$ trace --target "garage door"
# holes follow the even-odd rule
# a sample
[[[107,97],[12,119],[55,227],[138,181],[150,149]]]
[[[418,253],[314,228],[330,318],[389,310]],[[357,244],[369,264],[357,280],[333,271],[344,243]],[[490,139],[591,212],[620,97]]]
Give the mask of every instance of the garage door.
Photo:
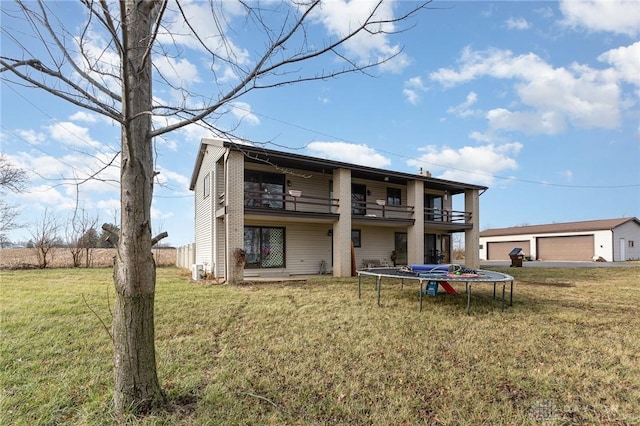
[[[582,236],[550,237],[542,237],[537,239],[537,252],[539,260],[550,261],[554,260],[563,261],[591,261],[594,254],[594,235],[584,235]]]
[[[489,242],[487,245],[487,260],[510,260],[509,254],[513,249],[517,247],[522,249],[526,255],[530,255],[530,242],[527,240],[523,241],[494,242]]]

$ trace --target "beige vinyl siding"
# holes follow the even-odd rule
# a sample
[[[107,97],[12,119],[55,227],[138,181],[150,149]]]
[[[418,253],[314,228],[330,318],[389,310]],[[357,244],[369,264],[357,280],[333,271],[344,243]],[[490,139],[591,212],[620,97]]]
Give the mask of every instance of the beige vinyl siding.
[[[213,172],[215,169],[216,160],[224,153],[224,148],[217,148],[213,146],[207,146],[207,152],[202,163],[194,190],[195,194],[195,232],[194,232],[196,247],[195,262],[198,264],[207,264],[207,269],[210,271],[213,266],[212,222],[212,206],[216,201],[217,197],[213,186],[214,180]],[[204,184],[206,175],[209,175],[209,183],[210,187],[209,194],[205,199],[204,194]]]
[[[379,260],[392,265],[392,261],[390,259],[391,253],[394,249],[394,234],[397,232],[405,233],[408,231],[404,228],[370,227],[361,227],[354,225],[352,229],[359,229],[361,232],[361,247],[355,247],[356,267],[361,268],[363,260]]]
[[[320,270],[320,265],[323,260],[326,266],[326,271],[331,271],[331,243],[332,237],[326,234],[333,227],[328,224],[312,224],[297,223],[286,225],[286,271],[292,275],[309,274],[318,274]]]

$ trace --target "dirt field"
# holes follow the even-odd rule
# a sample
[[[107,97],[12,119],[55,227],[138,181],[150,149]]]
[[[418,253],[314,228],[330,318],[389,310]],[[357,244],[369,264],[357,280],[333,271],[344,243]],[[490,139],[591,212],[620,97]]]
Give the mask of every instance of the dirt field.
[[[35,250],[22,248],[18,249],[12,248],[10,249],[0,249],[0,269],[17,269],[38,268],[38,262]],[[115,253],[115,249],[92,249],[92,260],[91,265],[94,267],[105,267],[112,266]],[[67,267],[73,267],[72,256],[69,249],[63,248],[57,248],[53,250],[50,267],[54,268]],[[153,251],[156,262],[158,266],[171,266],[175,265],[176,249],[159,249]],[[85,264],[83,258],[82,267]]]

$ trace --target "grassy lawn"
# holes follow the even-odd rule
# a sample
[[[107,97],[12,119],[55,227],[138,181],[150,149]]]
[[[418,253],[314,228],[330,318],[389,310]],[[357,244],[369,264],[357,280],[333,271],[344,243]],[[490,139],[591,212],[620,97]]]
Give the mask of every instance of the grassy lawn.
[[[382,307],[377,307],[373,281],[365,281],[361,300],[357,294],[357,279],[318,279],[302,283],[253,284],[235,288],[224,285],[195,284],[179,269],[159,268],[156,301],[157,357],[160,379],[172,404],[169,410],[141,419],[128,419],[131,424],[255,425],[310,424],[372,424],[376,425],[425,424],[593,424],[640,425],[640,268],[547,269],[521,268],[505,270],[516,277],[514,304],[502,313],[498,303],[491,299],[492,287],[474,286],[471,315],[465,315],[466,297],[446,295],[425,298],[423,312],[418,312],[417,284],[405,284],[403,291],[397,283],[383,281]],[[110,327],[111,271],[107,269],[49,270],[0,272],[1,340],[0,355],[2,396],[0,402],[0,425],[69,424],[114,424],[110,408],[112,377],[112,353],[106,327]]]

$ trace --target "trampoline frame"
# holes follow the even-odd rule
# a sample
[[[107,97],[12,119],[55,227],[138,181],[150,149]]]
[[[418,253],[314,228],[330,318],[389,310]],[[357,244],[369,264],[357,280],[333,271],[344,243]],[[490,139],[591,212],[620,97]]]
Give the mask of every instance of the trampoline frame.
[[[478,274],[457,275],[438,272],[435,269],[431,272],[417,272],[404,267],[386,268],[368,268],[356,271],[358,275],[358,297],[361,298],[362,276],[371,276],[376,278],[376,286],[378,306],[381,306],[381,285],[383,277],[401,279],[401,289],[403,289],[405,279],[416,280],[420,282],[419,303],[419,311],[422,311],[422,301],[426,285],[423,283],[436,282],[464,282],[467,296],[467,306],[466,313],[470,314],[472,285],[476,283],[493,283],[493,299],[496,300],[496,289],[497,285],[502,284],[502,289],[501,310],[504,311],[505,303],[506,283],[510,283],[509,305],[513,306],[513,288],[514,278],[509,275],[498,272],[485,270],[475,270]],[[460,265],[451,265],[455,268],[460,268]]]

